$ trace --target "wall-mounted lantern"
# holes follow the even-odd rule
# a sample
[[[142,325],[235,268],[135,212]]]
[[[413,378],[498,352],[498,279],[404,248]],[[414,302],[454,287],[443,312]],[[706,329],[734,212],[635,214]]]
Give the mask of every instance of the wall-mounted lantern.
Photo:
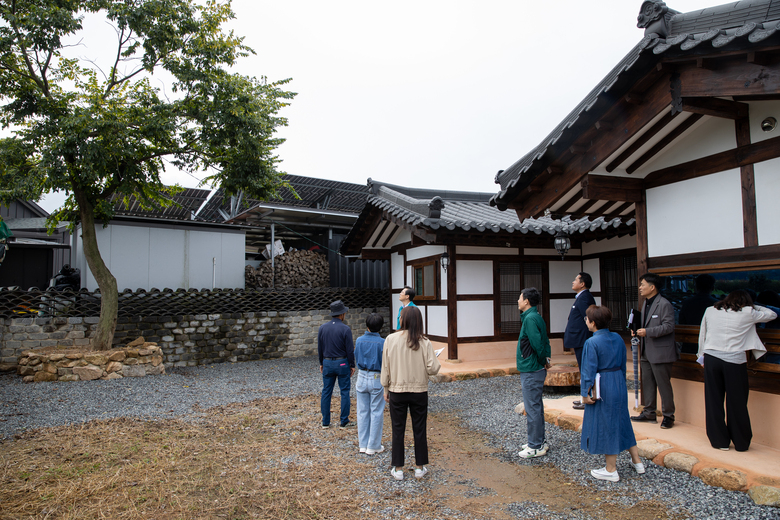
[[[449,256],[447,252],[444,252],[441,256],[441,265],[445,272],[447,271],[447,267],[449,266]]]
[[[561,255],[561,259],[563,260],[565,255],[569,250],[571,246],[571,242],[568,234],[563,231],[564,230],[559,230],[556,235],[554,241],[554,246],[557,252]]]

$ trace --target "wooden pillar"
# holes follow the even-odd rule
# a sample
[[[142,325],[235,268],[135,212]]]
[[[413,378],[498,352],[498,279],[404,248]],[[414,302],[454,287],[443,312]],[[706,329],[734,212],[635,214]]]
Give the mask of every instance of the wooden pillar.
[[[648,271],[649,265],[648,239],[647,220],[646,195],[646,190],[642,190],[642,200],[635,203],[635,219],[637,242],[637,271],[639,277]],[[641,304],[641,296],[640,301]]]
[[[740,167],[741,175],[741,184],[743,215],[743,221],[744,247],[758,247],[757,221],[756,198],[754,180],[754,164],[749,164]],[[751,145],[751,140],[749,122],[749,118],[745,117],[735,121],[737,147]]]
[[[447,252],[449,259],[449,265],[446,272],[447,294],[447,307],[448,351],[447,360],[458,360],[457,325],[457,296],[456,273],[457,268],[456,253],[456,246],[447,244]]]

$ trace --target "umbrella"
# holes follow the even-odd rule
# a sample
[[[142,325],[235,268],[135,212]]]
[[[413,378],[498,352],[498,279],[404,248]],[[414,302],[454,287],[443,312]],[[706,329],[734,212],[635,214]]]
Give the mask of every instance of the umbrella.
[[[639,349],[640,339],[635,334],[639,326],[641,313],[635,309],[631,309],[629,315],[627,328],[633,332],[631,341],[633,362],[634,385],[635,397],[635,409],[639,407]]]

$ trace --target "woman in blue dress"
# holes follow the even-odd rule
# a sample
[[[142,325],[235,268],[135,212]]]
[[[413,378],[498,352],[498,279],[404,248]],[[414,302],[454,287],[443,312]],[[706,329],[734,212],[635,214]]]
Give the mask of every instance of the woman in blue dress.
[[[645,469],[639,455],[628,409],[628,393],[626,383],[626,346],[622,338],[617,334],[608,330],[613,315],[607,307],[592,305],[586,311],[586,324],[593,335],[584,344],[580,369],[582,403],[586,405],[582,427],[581,448],[591,454],[606,454],[606,466],[600,469],[592,470],[591,474],[594,478],[611,481],[618,481],[619,477],[616,466],[617,455],[624,450],[629,450],[633,468],[640,474],[644,473]],[[599,373],[599,395],[597,400],[595,384]]]

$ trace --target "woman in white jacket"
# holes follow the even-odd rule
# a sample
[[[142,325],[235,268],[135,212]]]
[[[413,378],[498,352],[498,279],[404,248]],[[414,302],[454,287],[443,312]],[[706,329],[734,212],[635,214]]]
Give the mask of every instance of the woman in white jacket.
[[[752,351],[756,360],[767,351],[756,332],[756,324],[771,321],[777,317],[776,313],[764,307],[754,305],[750,296],[744,289],[731,292],[725,299],[707,308],[701,323],[699,338],[699,361],[704,365],[706,432],[713,448],[728,450],[732,441],[737,451],[747,451],[752,438],[752,430],[747,406],[749,389],[746,352]],[[727,417],[724,411],[724,398],[726,403]]]

